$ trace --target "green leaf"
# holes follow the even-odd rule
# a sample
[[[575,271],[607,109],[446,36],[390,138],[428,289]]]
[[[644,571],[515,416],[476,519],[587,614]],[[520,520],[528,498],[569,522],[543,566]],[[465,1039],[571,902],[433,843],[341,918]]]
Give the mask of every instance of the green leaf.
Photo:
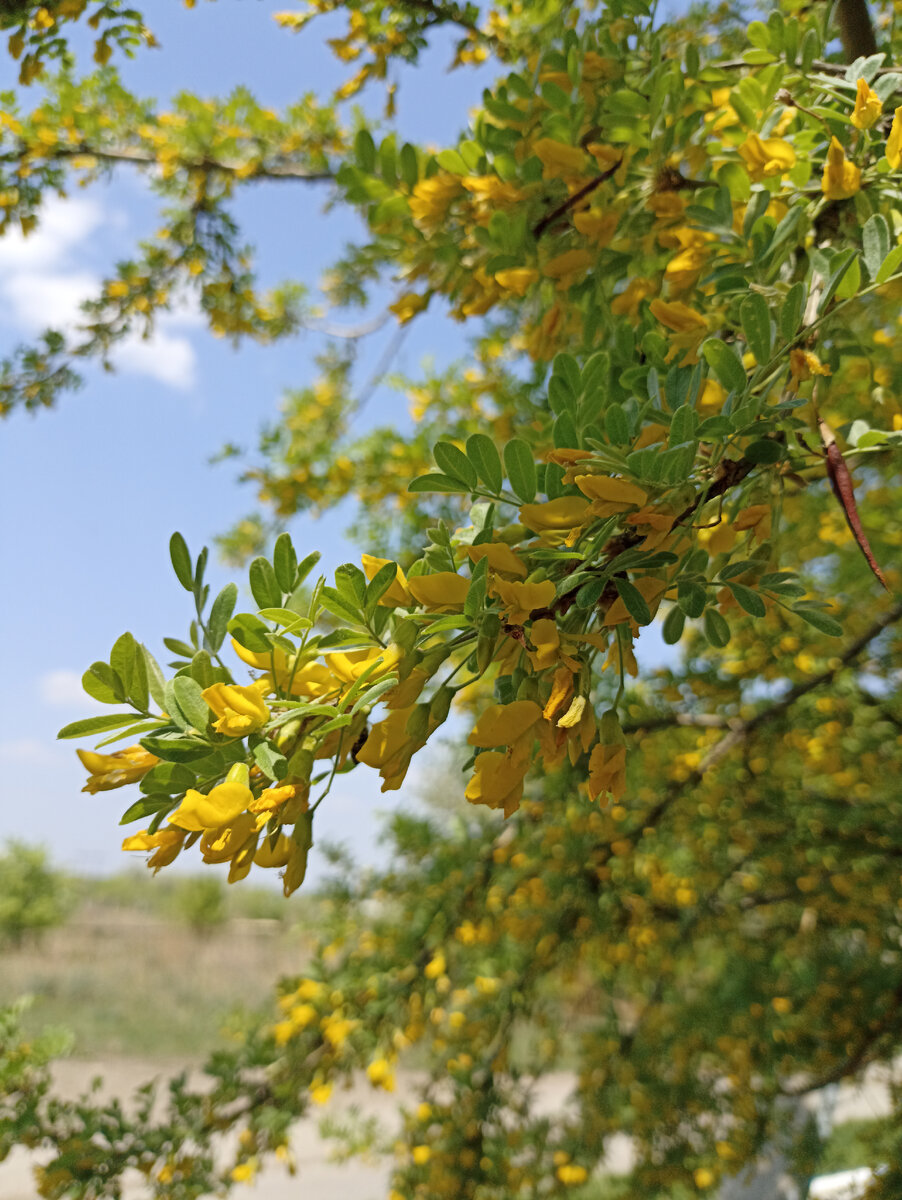
[[[283,532],[277,537],[273,550],[273,566],[276,580],[283,593],[291,593],[296,584],[297,558],[290,534]]]
[[[72,739],[106,731],[135,722],[135,714],[131,712],[126,714],[117,714],[101,715],[80,720],[64,726],[57,734],[57,739]]]
[[[451,149],[447,149],[440,152],[436,155],[436,161],[442,169],[452,174],[460,176],[465,176],[472,173],[462,157],[456,150]]]
[[[138,644],[131,633],[124,633],[115,641],[110,654],[110,665],[122,682],[127,695],[131,694],[136,659],[138,655]]]
[[[207,640],[212,651],[217,652],[221,647],[228,629],[228,624],[234,610],[238,594],[238,587],[231,581],[222,589],[213,602],[209,616]]]
[[[830,270],[818,307],[818,314],[824,313],[832,300],[843,278],[857,256],[857,252],[851,248],[836,254],[831,261]]]
[[[406,142],[400,150],[398,164],[401,177],[409,188],[413,188],[419,180],[419,166],[415,148]]]
[[[398,678],[393,674],[378,681],[371,687],[362,692],[357,698],[349,715],[354,716],[363,707],[373,707],[382,696],[398,685]]]
[[[666,645],[674,645],[679,643],[683,633],[685,622],[685,615],[681,608],[674,605],[668,613],[663,623],[662,632],[662,637]]]
[[[742,393],[745,389],[747,381],[746,372],[736,352],[724,342],[715,338],[709,338],[702,344],[702,353],[720,383],[730,392]]]
[[[320,592],[320,600],[324,608],[333,615],[344,621],[354,625],[362,625],[363,619],[361,611],[354,608],[335,588],[323,587]]]
[[[172,795],[149,795],[142,797],[133,803],[125,812],[119,820],[119,825],[126,825],[156,813],[169,811],[172,807]]]
[[[142,792],[148,795],[155,793],[165,793],[170,796],[184,791],[195,786],[197,780],[195,772],[183,764],[167,762],[161,762],[152,767],[139,782],[139,787]]]
[[[769,465],[775,463],[784,457],[784,448],[777,440],[763,439],[750,443],[743,451],[743,456],[749,461],[758,465]]]
[[[503,474],[501,460],[494,442],[485,434],[475,433],[467,439],[466,448],[467,456],[475,469],[480,480],[484,482],[491,491],[497,494],[501,492],[503,481]]]
[[[764,297],[758,293],[752,292],[744,300],[740,308],[740,318],[745,339],[758,364],[765,364],[771,356],[772,339],[769,309]]]
[[[156,659],[142,643],[140,649],[144,659],[147,675],[149,694],[160,708],[164,709],[163,697],[165,681],[162,671]]]
[[[136,649],[129,689],[129,700],[139,712],[146,713],[149,707],[150,697],[148,683],[148,672],[145,658],[141,647],[136,642]]]
[[[194,647],[185,642],[174,638],[164,637],[162,640],[167,649],[173,653],[183,658],[190,659],[195,652]]]
[[[705,588],[700,584],[690,581],[683,581],[678,584],[678,607],[687,617],[696,618],[701,616],[704,611],[707,600],[707,594]]]
[[[367,580],[362,570],[352,563],[345,563],[335,569],[335,586],[342,599],[358,611],[362,611],[367,599]]]
[[[241,646],[256,653],[267,653],[272,649],[267,625],[254,614],[246,613],[239,613],[228,622],[228,631]]]
[[[295,587],[299,587],[309,574],[312,569],[320,560],[322,554],[318,551],[313,551],[304,558],[298,566],[296,572]]]
[[[640,625],[650,624],[652,616],[645,599],[640,591],[628,580],[616,578],[614,582],[618,592],[630,616]]]
[[[698,415],[692,406],[688,404],[683,404],[676,409],[671,419],[669,438],[669,446],[674,447],[694,440],[698,423]]]
[[[477,472],[467,456],[457,447],[450,442],[440,441],[433,447],[433,455],[442,472],[453,479],[461,481],[471,491],[478,486],[478,479]]]
[[[785,341],[791,341],[798,331],[801,321],[806,297],[804,283],[800,281],[793,284],[788,291],[783,303],[780,313],[780,331]]]
[[[718,582],[725,582],[745,573],[750,570],[754,569],[760,565],[753,560],[749,559],[736,561],[729,563],[718,573]]]
[[[118,687],[114,687],[98,674],[93,667],[86,671],[82,677],[82,687],[88,695],[102,703],[109,704],[123,703],[125,699],[125,694],[120,681]],[[105,664],[94,664],[105,668],[108,673],[113,676],[112,670]]]
[[[255,762],[262,772],[270,779],[277,782],[287,775],[288,762],[287,758],[279,752],[273,744],[265,740],[254,747],[253,754]]]
[[[606,410],[604,416],[605,433],[610,441],[615,445],[628,445],[631,439],[631,432],[630,423],[625,410],[621,404],[610,404]]]
[[[274,622],[284,627],[286,631],[294,633],[310,627],[312,623],[309,619],[288,608],[277,607],[261,609],[258,614],[262,620]]]
[[[869,276],[874,281],[891,248],[890,230],[885,217],[879,213],[875,213],[866,222],[862,231],[863,260]]]
[[[748,613],[753,616],[762,617],[766,615],[766,606],[760,596],[753,590],[743,585],[729,581],[727,584],[738,604]]]
[[[902,261],[902,246],[896,246],[889,252],[878,270],[874,278],[875,283],[880,284],[884,282],[897,272]]]
[[[200,684],[192,677],[188,675],[179,675],[172,681],[172,690],[180,710],[193,727],[201,734],[206,729],[211,716],[211,710],[202,696],[202,690]]]
[[[358,131],[355,137],[354,146],[356,162],[361,169],[369,174],[373,172],[376,164],[376,147],[370,131],[364,128]]]
[[[150,736],[141,739],[140,744],[151,753],[166,761],[173,762],[189,762],[206,757],[212,752],[209,744],[198,739],[188,737],[163,735],[158,737]]]
[[[273,567],[267,559],[261,556],[254,559],[249,566],[249,580],[251,592],[258,607],[277,607],[281,605],[282,599],[282,592],[277,581]]]
[[[365,598],[365,609],[368,616],[372,614],[381,599],[397,578],[398,565],[391,561],[384,564],[375,574],[367,586]]]
[[[716,648],[723,648],[728,644],[731,636],[729,625],[723,616],[715,608],[709,608],[705,611],[704,622],[704,633],[709,643]]]
[[[537,491],[537,481],[534,457],[532,451],[526,442],[519,438],[515,438],[506,443],[503,451],[505,468],[512,489],[519,499],[528,503],[534,501]]]
[[[438,473],[431,473],[418,477],[410,482],[407,489],[409,493],[447,493],[468,494],[471,489],[460,481],[452,477]]]
[[[552,432],[553,444],[555,448],[579,448],[579,437],[574,416],[570,411],[564,411],[558,415],[554,422]]]
[[[821,609],[803,604],[793,605],[792,611],[802,618],[820,632],[831,637],[841,637],[843,633],[843,628],[838,622],[824,613]]]
[[[179,583],[189,592],[194,590],[194,583],[192,561],[185,540],[179,532],[174,532],[170,540],[170,556],[173,568]]]

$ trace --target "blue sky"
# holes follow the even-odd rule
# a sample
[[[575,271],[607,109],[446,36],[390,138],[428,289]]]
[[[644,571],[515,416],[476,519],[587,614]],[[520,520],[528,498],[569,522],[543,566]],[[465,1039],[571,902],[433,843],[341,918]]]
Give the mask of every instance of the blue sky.
[[[82,794],[84,775],[71,743],[54,740],[60,725],[99,710],[80,690],[80,674],[127,628],[165,662],[162,635],[183,636],[191,612],[169,566],[167,546],[172,530],[182,530],[193,552],[254,507],[253,494],[235,482],[235,464],[207,465],[223,443],[252,444],[260,425],[273,417],[282,390],[309,381],[320,340],[309,334],[267,348],[247,343],[237,350],[210,335],[188,305],[163,320],[152,342],[133,341],[119,351],[113,376],[88,366],[82,391],[64,396],[56,410],[31,417],[18,412],[0,429],[0,543],[8,570],[2,592],[6,634],[0,698],[0,769],[6,784],[0,811],[0,836],[43,842],[61,864],[87,872],[107,872],[124,866],[118,817],[127,793]],[[280,107],[307,90],[326,92],[346,75],[322,44],[342,26],[318,22],[300,36],[278,29],[270,14],[291,7],[291,0],[219,0],[188,11],[173,0],[146,0],[143,12],[162,45],[121,67],[127,86],[163,101],[180,89],[221,96],[239,84],[247,84],[262,103]],[[40,228],[27,239],[13,235],[0,239],[0,344],[5,350],[47,326],[76,320],[79,300],[95,293],[115,262],[156,227],[156,200],[139,174],[126,169],[109,183],[73,189],[68,200],[48,203]],[[353,213],[322,214],[326,188],[281,183],[255,183],[235,205],[247,237],[255,246],[264,283],[295,277],[312,283],[358,229]],[[466,69],[447,74],[450,39],[444,38],[419,71],[406,73],[400,89],[397,124],[403,138],[440,146],[452,140],[491,76]],[[318,813],[317,836],[343,839],[361,858],[372,859],[378,812],[398,800],[380,795],[373,774],[359,770],[344,778]],[[431,312],[417,321],[395,365],[410,372],[427,353],[443,362],[465,351],[461,329]],[[300,553],[320,548],[326,572],[360,553],[341,536],[349,514],[337,512],[318,520],[299,516],[288,524]],[[404,401],[382,388],[368,405],[368,420],[402,417]],[[360,359],[359,377],[366,380],[393,331],[389,327],[373,338]],[[217,564],[210,574],[215,589],[233,575]]]

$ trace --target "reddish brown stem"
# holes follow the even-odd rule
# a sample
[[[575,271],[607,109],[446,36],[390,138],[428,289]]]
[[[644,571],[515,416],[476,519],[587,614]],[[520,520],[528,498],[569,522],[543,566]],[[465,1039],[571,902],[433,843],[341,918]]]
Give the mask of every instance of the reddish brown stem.
[[[818,417],[818,427],[826,458],[826,469],[834,492],[842,508],[849,527],[872,572],[886,590],[891,591],[875,558],[859,518],[851,476],[831,429],[823,418]]]

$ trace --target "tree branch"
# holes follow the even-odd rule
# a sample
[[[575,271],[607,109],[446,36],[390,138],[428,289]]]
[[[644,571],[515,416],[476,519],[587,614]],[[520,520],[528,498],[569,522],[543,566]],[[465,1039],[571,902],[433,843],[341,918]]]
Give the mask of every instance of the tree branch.
[[[877,45],[873,26],[865,0],[838,0],[835,11],[844,53],[849,63],[860,57],[867,57],[877,53]]]

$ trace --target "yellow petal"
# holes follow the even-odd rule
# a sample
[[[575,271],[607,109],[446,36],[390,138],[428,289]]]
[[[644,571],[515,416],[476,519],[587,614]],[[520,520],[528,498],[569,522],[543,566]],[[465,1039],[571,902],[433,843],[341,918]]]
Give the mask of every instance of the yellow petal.
[[[482,712],[468,738],[469,744],[486,749],[501,745],[508,746],[534,725],[542,715],[542,711],[538,705],[528,699],[505,704],[491,705]]]

